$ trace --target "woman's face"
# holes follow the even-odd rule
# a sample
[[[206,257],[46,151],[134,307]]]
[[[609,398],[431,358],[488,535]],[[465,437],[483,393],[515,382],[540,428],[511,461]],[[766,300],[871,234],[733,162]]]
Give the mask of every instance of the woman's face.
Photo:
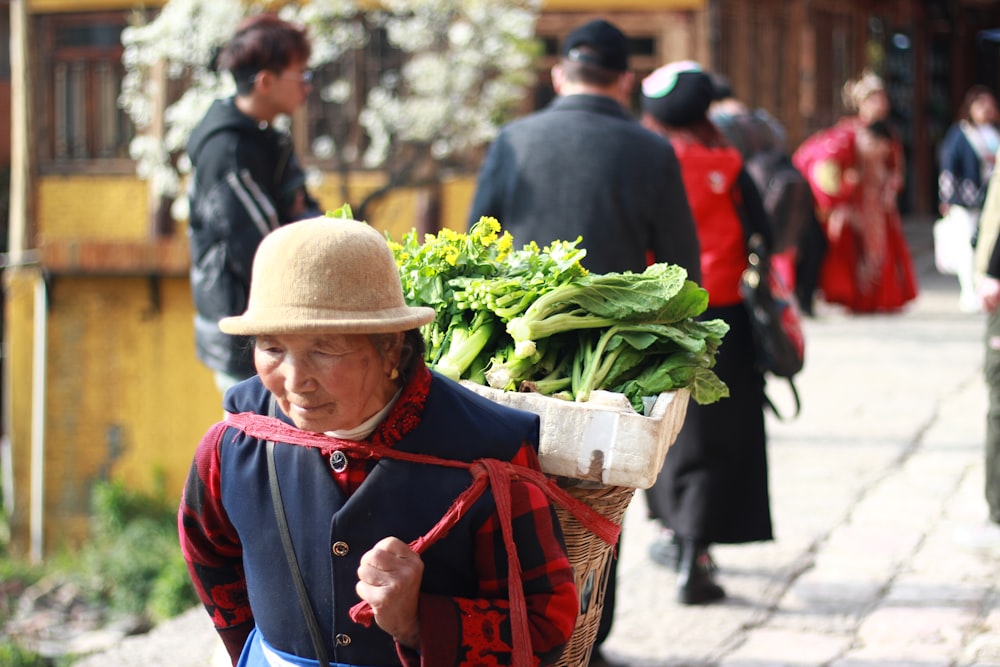
[[[976,98],[969,107],[969,116],[973,123],[977,125],[995,124],[998,119],[998,112],[996,100],[992,95],[984,94]]]
[[[350,429],[358,426],[385,406],[398,387],[387,376],[398,365],[401,336],[377,339],[393,341],[384,352],[377,349],[371,337],[365,334],[283,334],[257,337],[255,347],[255,365],[265,387],[275,396],[278,406],[302,430],[316,432]]]
[[[890,104],[888,95],[884,91],[876,90],[871,93],[861,101],[859,106],[858,115],[868,123],[879,120],[885,120],[889,117],[890,111]]]

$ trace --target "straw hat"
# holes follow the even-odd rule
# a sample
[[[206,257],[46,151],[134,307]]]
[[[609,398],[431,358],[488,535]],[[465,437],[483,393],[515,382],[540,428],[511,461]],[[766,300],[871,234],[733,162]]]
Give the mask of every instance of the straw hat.
[[[425,307],[410,307],[405,304],[397,267],[391,250],[382,235],[366,223],[322,216],[283,226],[265,237],[255,254],[247,310],[243,315],[221,319],[219,326],[224,333],[236,335],[258,335],[300,333],[388,333],[413,329],[434,320],[435,310]]]

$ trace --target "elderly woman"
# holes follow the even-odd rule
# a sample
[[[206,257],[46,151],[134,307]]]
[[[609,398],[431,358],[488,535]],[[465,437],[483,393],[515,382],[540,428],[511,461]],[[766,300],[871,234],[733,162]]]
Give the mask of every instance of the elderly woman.
[[[489,489],[477,498],[462,494],[473,485],[472,462],[504,461],[537,471],[538,416],[499,406],[427,370],[418,327],[434,318],[432,309],[406,306],[395,263],[384,237],[364,223],[319,217],[283,227],[266,236],[255,257],[247,311],[219,323],[225,333],[254,337],[255,375],[226,393],[227,420],[212,427],[197,448],[178,516],[181,544],[195,587],[236,665],[418,665],[547,664],[556,661],[574,628],[579,603],[557,518],[545,492],[526,475],[510,474],[499,487],[491,472]]]

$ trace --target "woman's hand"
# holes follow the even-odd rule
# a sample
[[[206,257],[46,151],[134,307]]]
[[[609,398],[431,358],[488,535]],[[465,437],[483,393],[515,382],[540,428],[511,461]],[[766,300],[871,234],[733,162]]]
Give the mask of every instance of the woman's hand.
[[[850,208],[848,206],[838,205],[830,211],[827,221],[827,231],[828,237],[832,240],[838,240],[843,233],[845,228],[852,226],[852,217]]]
[[[419,648],[420,629],[418,615],[418,600],[424,565],[420,556],[410,548],[408,544],[394,537],[387,537],[378,542],[373,548],[362,556],[358,570],[359,581],[355,589],[361,599],[371,606],[376,624],[402,645],[415,649]]]
[[[985,312],[990,313],[994,312],[1000,303],[1000,280],[986,276],[979,286],[978,293],[982,306]]]

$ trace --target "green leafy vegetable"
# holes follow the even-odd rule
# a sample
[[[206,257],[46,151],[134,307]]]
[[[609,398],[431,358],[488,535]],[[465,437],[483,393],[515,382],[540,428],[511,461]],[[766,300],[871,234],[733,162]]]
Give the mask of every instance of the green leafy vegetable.
[[[728,389],[711,370],[728,325],[721,320],[698,320],[708,304],[707,292],[689,279],[681,266],[654,263],[641,273],[589,274],[579,262],[586,254],[576,241],[557,241],[542,249],[533,243],[515,250],[509,233],[502,233],[498,220],[483,217],[466,235],[448,229],[419,239],[412,231],[399,242],[388,239],[397,261],[407,303],[435,308],[438,317],[422,329],[427,345],[426,360],[431,367],[454,379],[467,379],[505,390],[528,390],[584,402],[596,388],[625,393],[637,411],[642,411],[643,397],[687,387],[698,403],[711,403],[728,395]]]

